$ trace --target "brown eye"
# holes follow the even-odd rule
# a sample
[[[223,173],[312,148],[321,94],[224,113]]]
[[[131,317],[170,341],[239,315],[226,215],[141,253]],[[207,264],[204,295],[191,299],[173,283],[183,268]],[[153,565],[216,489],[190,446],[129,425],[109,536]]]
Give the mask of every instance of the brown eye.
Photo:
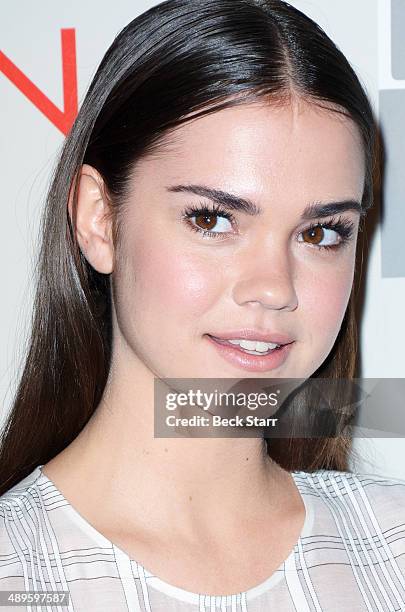
[[[327,248],[333,248],[338,246],[345,240],[342,237],[342,231],[335,229],[337,226],[331,224],[327,225],[321,224],[313,225],[304,230],[300,234],[301,238],[299,240],[300,242],[304,242],[313,246],[319,249]]]
[[[188,218],[193,220],[192,224],[195,230],[208,233],[212,231],[215,226],[214,234],[222,234],[226,233],[230,230],[232,230],[232,224],[230,219],[225,215],[217,213],[213,213],[210,211],[205,211],[192,215],[188,215]]]
[[[316,245],[320,242],[321,242],[323,237],[324,231],[322,227],[318,225],[303,232],[303,235],[309,237],[306,241]]]
[[[217,216],[215,215],[199,215],[195,217],[197,223],[201,229],[207,230],[208,231],[212,230],[215,226],[217,222]],[[200,226],[200,223],[202,223],[202,226]]]

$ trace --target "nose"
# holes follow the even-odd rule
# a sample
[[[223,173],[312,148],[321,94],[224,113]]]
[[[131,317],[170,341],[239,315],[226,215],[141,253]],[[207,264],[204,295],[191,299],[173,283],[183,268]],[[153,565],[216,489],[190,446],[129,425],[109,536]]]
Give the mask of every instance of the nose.
[[[285,250],[280,250],[275,254],[272,248],[272,254],[256,253],[245,254],[244,265],[239,261],[238,269],[240,272],[239,277],[233,288],[233,299],[238,305],[255,304],[257,308],[261,306],[267,309],[293,311],[298,307],[298,299],[294,284],[294,273],[288,254]]]

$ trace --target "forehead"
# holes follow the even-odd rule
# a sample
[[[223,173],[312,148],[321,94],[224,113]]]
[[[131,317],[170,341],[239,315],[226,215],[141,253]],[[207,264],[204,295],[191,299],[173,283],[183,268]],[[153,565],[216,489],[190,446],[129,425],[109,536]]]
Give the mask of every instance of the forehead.
[[[268,196],[296,197],[298,191],[301,198],[309,199],[331,197],[354,196],[361,197],[364,183],[364,156],[360,134],[356,125],[348,118],[340,114],[304,101],[276,107],[270,103],[252,103],[235,106],[192,120],[176,129],[168,138],[169,147],[163,154],[146,161],[150,171],[162,181],[204,181],[214,187],[218,186],[259,199],[261,194]]]

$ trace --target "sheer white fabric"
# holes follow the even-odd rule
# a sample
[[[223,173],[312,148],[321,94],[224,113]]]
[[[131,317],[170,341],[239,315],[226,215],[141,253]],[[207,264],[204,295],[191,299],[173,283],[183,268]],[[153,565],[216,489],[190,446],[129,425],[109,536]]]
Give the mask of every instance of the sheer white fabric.
[[[74,509],[42,471],[41,465],[0,497],[0,590],[69,591],[70,603],[64,606],[1,607],[12,612],[24,609],[32,611],[107,612],[194,612],[198,611],[249,612],[349,612],[377,611],[381,612],[405,610],[405,481],[372,475],[322,470],[311,473],[292,472],[306,508],[306,519],[298,541],[286,560],[267,580],[246,591],[218,597],[190,592],[162,580],[103,536]]]

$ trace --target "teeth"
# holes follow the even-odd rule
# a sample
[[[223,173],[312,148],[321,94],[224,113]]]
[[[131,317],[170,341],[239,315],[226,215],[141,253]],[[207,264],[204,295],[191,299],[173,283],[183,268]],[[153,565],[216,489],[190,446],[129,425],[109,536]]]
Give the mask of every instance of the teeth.
[[[273,349],[279,346],[278,344],[267,342],[246,340],[244,339],[231,339],[227,341],[231,343],[231,344],[238,345],[242,348],[251,351],[255,351],[260,353],[264,353],[271,349]]]

